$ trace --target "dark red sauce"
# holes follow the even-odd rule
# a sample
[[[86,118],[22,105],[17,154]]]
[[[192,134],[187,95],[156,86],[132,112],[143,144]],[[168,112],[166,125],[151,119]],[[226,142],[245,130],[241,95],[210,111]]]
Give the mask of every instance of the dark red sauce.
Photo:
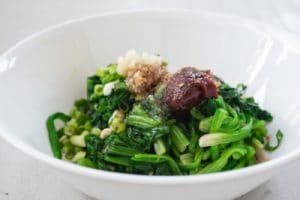
[[[201,71],[196,69],[192,67],[184,67],[179,71],[174,74],[171,79],[168,83],[165,92],[164,99],[169,108],[176,114],[178,115],[186,113],[192,108],[198,105],[203,101],[210,98],[216,98],[218,95],[217,91],[217,87],[213,79],[212,73],[209,70],[205,71]]]

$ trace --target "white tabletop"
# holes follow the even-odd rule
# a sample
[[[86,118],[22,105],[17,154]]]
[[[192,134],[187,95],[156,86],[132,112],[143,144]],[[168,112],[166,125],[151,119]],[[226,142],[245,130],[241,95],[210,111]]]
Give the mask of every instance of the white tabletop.
[[[300,3],[295,0],[271,0],[267,1],[255,0],[250,1],[228,0],[212,0],[208,1],[202,0],[185,1],[173,0],[122,0],[124,1],[113,0],[108,1],[101,0],[0,0],[0,23],[1,27],[0,36],[0,53],[21,39],[45,27],[59,23],[66,20],[113,10],[147,8],[181,8],[225,12],[265,21],[273,25],[287,30],[294,34],[300,34],[300,17],[297,13],[300,9]],[[73,189],[68,185],[60,181],[59,177],[49,174],[47,169],[40,163],[30,158],[14,148],[0,138],[0,200],[22,200],[24,199],[37,200],[41,199],[46,200],[59,199],[70,200],[84,200],[90,198]],[[262,186],[240,198],[240,200],[258,200],[262,199],[269,200],[296,200],[300,193],[300,185],[298,181],[300,178],[300,161],[292,165],[285,168],[278,175]]]

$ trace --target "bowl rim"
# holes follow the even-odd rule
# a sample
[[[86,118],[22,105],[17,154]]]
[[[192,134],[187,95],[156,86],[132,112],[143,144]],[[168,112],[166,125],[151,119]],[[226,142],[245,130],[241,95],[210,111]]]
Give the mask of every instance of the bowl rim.
[[[35,159],[51,166],[61,171],[65,171],[84,176],[94,178],[128,183],[164,185],[183,184],[206,183],[219,181],[221,182],[238,178],[252,176],[252,175],[265,172],[266,174],[270,170],[277,168],[297,160],[300,156],[300,147],[284,156],[273,159],[267,162],[244,168],[237,170],[207,174],[184,176],[153,176],[129,174],[124,173],[112,172],[84,167],[63,161],[44,153],[25,143],[0,126],[0,137],[27,155]],[[234,21],[252,27],[254,31],[264,34],[269,31],[273,32],[275,31],[281,34],[290,36],[293,41],[300,41],[298,37],[294,35],[270,26],[263,22],[259,22],[247,18],[229,14],[206,11],[193,11],[189,9],[133,9],[131,10],[120,10],[82,17],[66,21],[43,29],[33,34],[18,42],[2,54],[0,58],[8,56],[20,47],[34,39],[57,29],[63,28],[65,26],[71,25],[82,22],[99,18],[135,14],[142,14],[165,13],[183,13],[193,16],[210,17],[221,18],[226,21]],[[5,73],[5,71],[0,73]]]

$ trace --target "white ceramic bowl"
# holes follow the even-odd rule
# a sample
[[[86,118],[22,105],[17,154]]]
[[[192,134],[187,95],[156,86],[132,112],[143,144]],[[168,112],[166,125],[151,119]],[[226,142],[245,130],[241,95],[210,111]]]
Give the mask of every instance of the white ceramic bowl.
[[[300,154],[300,97],[299,93],[300,89],[299,67],[300,63],[300,46],[296,38],[258,23],[236,17],[210,13],[194,13],[187,11],[164,10],[156,11],[147,10],[143,11],[116,13],[75,20],[47,29],[32,36],[19,43],[0,57],[0,132],[3,137],[17,148],[45,164],[56,176],[60,176],[74,187],[93,197],[111,200],[189,199],[229,199],[237,197],[251,190],[269,179],[284,166],[299,158]],[[274,114],[275,120],[269,127],[272,132],[281,127],[285,135],[281,148],[272,155],[270,161],[251,167],[234,171],[204,175],[175,177],[155,177],[114,173],[86,168],[55,159],[51,154],[44,121],[50,113],[57,111],[68,111],[75,99],[85,96],[85,83],[87,76],[94,73],[96,67],[103,66],[116,61],[117,57],[130,48],[161,54],[169,63],[169,68],[173,70],[187,64],[198,66],[202,68],[210,68],[216,73],[231,83],[243,82],[249,85],[249,94],[254,95],[263,106]]]

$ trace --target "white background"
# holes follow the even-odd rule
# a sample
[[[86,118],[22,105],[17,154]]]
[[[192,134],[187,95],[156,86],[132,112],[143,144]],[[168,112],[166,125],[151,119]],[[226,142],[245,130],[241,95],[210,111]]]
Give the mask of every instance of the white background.
[[[286,30],[293,34],[300,34],[300,1],[294,0],[250,0],[246,1],[236,0],[212,0],[208,1],[200,0],[189,1],[167,0],[125,0],[121,1],[113,0],[109,1],[99,0],[0,0],[0,53],[2,53],[9,47],[18,41],[31,34],[41,29],[67,20],[114,10],[134,9],[143,8],[180,8],[215,11],[239,15],[263,21]],[[0,138],[0,200],[21,200],[25,199],[32,200],[58,200],[62,199],[67,200],[89,200],[90,198],[74,190],[66,184],[60,181],[59,177],[54,176],[47,171],[39,162],[33,160],[22,153],[15,149]],[[286,167],[275,177],[267,183],[240,198],[240,200],[258,200],[262,199],[271,200],[293,200],[300,199],[300,163],[298,160],[294,165]]]

